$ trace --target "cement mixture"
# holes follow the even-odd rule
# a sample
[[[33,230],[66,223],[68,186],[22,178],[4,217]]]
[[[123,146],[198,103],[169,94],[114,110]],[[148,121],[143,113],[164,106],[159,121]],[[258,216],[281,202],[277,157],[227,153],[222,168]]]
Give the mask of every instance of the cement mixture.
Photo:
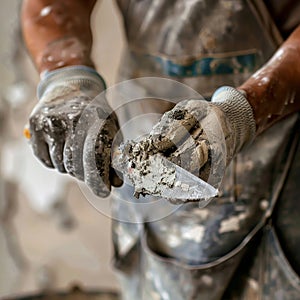
[[[148,194],[155,196],[161,196],[164,187],[173,188],[176,180],[175,172],[175,168],[163,163],[156,155],[159,151],[153,144],[153,143],[149,138],[140,142],[129,141],[121,147],[121,154],[118,160],[123,166],[123,168],[127,169],[127,176],[131,181],[135,189],[134,197],[139,198],[140,195],[144,196]]]
[[[199,101],[192,100],[181,104],[183,106],[188,105],[188,110],[184,107],[178,106],[163,115],[160,121],[152,130],[149,136],[140,141],[129,141],[122,145],[118,154],[117,163],[115,168],[123,172],[131,182],[135,189],[135,197],[149,195],[168,198],[172,203],[202,200],[194,197],[200,193],[195,186],[193,179],[189,180],[191,174],[207,182],[211,172],[212,162],[212,152],[216,152],[217,143],[210,143],[207,135],[205,131],[198,120],[203,120],[203,116],[196,116],[199,111]],[[178,177],[176,168],[174,164],[178,165],[189,173],[184,175],[184,177]],[[207,105],[201,112],[205,117],[209,111]],[[189,199],[181,199],[185,193]],[[167,192],[167,189],[172,189],[171,193]],[[208,119],[203,122],[208,124]]]

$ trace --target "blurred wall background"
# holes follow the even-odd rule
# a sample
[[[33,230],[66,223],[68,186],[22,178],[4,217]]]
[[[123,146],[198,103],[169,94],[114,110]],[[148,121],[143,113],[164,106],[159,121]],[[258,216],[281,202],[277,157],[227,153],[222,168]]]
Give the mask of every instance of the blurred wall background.
[[[62,175],[43,167],[33,156],[30,147],[21,132],[36,101],[35,92],[38,76],[23,46],[19,24],[20,0],[2,0],[0,6],[0,113],[0,148],[1,152],[0,205],[0,298],[5,295],[19,295],[49,289],[66,289],[76,283],[85,288],[94,288],[117,289],[118,286],[110,265],[111,253],[110,219],[96,211],[84,197],[75,180],[68,176]],[[108,86],[112,85],[115,79],[121,52],[124,43],[120,21],[117,9],[112,0],[101,0],[96,6],[93,16],[94,47],[93,56],[98,70],[106,79]]]

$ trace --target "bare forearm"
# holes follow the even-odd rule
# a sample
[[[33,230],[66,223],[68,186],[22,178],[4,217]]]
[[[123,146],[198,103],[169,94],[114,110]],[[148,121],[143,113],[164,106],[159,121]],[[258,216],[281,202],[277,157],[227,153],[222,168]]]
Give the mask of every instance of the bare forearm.
[[[300,26],[299,26],[278,50],[267,64],[246,81],[239,89],[246,91],[247,97],[248,100],[253,109],[258,134],[262,132],[277,121],[292,113],[296,112],[300,110]]]
[[[82,65],[93,66],[90,56],[92,43],[92,35],[90,27],[90,17],[96,0],[24,0],[22,10],[22,26],[24,38],[28,49],[39,72],[47,70],[52,70],[63,67],[73,65]]]

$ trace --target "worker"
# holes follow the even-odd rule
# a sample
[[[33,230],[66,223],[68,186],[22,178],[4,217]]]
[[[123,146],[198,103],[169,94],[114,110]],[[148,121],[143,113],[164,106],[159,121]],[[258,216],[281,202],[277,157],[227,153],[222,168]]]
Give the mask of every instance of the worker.
[[[193,0],[117,0],[122,16],[127,43],[120,69],[120,79],[133,79],[139,77],[163,77],[186,84],[210,101],[195,99],[188,95],[173,108],[165,113],[149,134],[141,122],[128,132],[122,126],[125,117],[129,119],[143,113],[148,104],[130,106],[118,116],[104,99],[99,107],[93,100],[106,89],[105,81],[97,71],[91,58],[92,38],[90,19],[96,0],[23,0],[22,26],[26,44],[41,78],[38,88],[38,102],[30,117],[31,144],[35,155],[47,166],[85,181],[95,194],[101,197],[108,196],[113,185],[119,196],[112,199],[113,221],[114,264],[119,275],[123,299],[300,299],[300,265],[299,196],[300,154],[298,141],[299,131],[298,115],[300,107],[300,8],[298,0],[272,1],[223,0],[217,1]],[[147,223],[147,211],[143,214],[125,203],[139,203],[132,195],[132,189],[122,182],[111,166],[111,149],[116,134],[120,140],[119,125],[126,139],[141,130],[154,148],[172,160],[188,155],[190,165],[201,158],[198,174],[203,179],[210,174],[212,154],[218,143],[212,143],[201,128],[203,122],[209,125],[214,136],[214,128],[221,127],[225,140],[225,172],[218,197],[214,199],[204,208],[200,208],[198,203],[185,203],[172,213]],[[91,140],[89,132],[95,119],[102,124],[96,139]],[[161,87],[134,84],[133,89],[156,90]],[[181,165],[187,169],[192,168],[184,159]],[[87,116],[83,124],[81,117],[86,108]],[[183,134],[182,128],[189,133],[188,138]],[[192,137],[194,148],[188,147]],[[160,111],[167,106],[158,105]],[[159,215],[159,206],[154,213]],[[78,126],[83,130],[75,131]]]

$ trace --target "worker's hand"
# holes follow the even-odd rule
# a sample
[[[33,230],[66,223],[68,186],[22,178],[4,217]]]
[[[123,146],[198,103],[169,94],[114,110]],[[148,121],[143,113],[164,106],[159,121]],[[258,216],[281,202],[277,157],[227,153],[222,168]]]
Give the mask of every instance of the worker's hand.
[[[38,93],[39,102],[34,109],[30,117],[30,140],[35,155],[48,167],[54,168],[63,173],[68,173],[80,180],[84,180],[96,195],[103,197],[108,195],[112,184],[121,185],[120,181],[110,167],[111,161],[111,146],[114,138],[119,129],[117,119],[103,96],[99,101],[97,96],[105,89],[105,84],[102,78],[95,70],[82,66],[75,66],[60,69],[47,73],[39,84]]]
[[[202,100],[186,100],[179,103],[171,110],[163,115],[159,123],[151,131],[150,136],[146,137],[157,151],[161,152],[172,161],[205,180],[209,178],[211,172],[216,173],[220,172],[219,164],[223,164],[223,172],[235,154],[239,152],[243,146],[252,141],[255,135],[256,127],[252,109],[242,92],[230,87],[222,87],[215,92],[212,98],[212,103]]]

